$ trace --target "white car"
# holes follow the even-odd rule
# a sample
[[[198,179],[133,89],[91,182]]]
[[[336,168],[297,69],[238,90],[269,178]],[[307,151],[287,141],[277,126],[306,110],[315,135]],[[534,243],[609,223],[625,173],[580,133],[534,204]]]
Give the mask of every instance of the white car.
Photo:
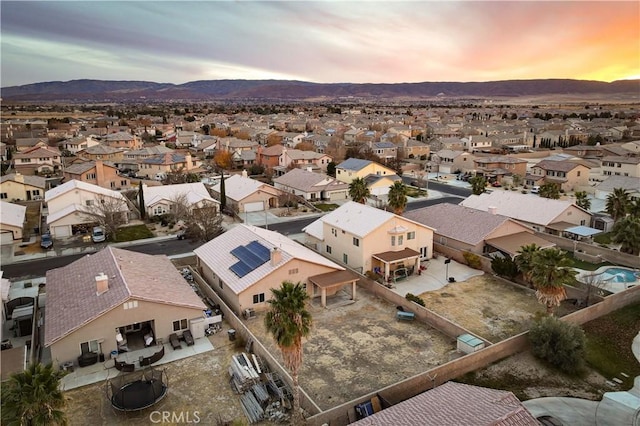
[[[106,241],[106,234],[103,228],[98,226],[99,227],[94,227],[92,231],[92,240],[94,243],[98,243]]]

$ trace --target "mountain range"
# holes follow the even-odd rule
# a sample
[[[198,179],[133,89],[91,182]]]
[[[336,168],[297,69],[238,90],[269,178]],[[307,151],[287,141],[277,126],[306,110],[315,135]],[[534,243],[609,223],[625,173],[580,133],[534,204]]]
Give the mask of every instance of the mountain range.
[[[1,88],[0,95],[3,101],[34,102],[49,102],[148,101],[169,101],[173,100],[194,101],[267,101],[286,100],[315,101],[350,100],[411,99],[415,100],[441,98],[509,98],[565,95],[582,96],[599,95],[603,96],[628,97],[637,100],[640,93],[640,80],[620,80],[609,83],[600,81],[560,79],[511,80],[487,82],[434,82],[386,84],[320,83],[286,80],[206,80],[177,84],[142,81],[116,81],[83,79],[79,80],[45,82]]]

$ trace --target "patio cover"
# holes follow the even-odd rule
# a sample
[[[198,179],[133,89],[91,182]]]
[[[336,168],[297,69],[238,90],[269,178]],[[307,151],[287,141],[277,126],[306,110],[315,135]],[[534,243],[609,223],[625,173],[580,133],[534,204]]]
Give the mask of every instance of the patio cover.
[[[586,237],[602,233],[603,231],[601,230],[585,226],[573,226],[575,227],[568,228],[564,230],[566,232],[583,237]]]
[[[519,233],[490,239],[485,241],[485,243],[494,247],[499,250],[508,254],[513,258],[518,255],[518,251],[525,245],[535,244],[543,249],[554,247],[555,244],[528,232],[521,232]]]
[[[552,223],[546,226],[547,228],[552,229],[558,231],[564,231],[568,229],[568,228],[575,227],[576,225],[572,223],[564,222],[555,222],[557,223]]]
[[[321,289],[321,303],[322,307],[326,307],[326,299],[327,289],[338,287],[351,283],[352,285],[352,300],[356,300],[356,284],[360,277],[355,273],[349,270],[340,270],[326,273],[313,276],[308,278],[309,282]]]
[[[400,251],[389,251],[377,254],[373,254],[373,257],[378,259],[386,263],[391,263],[409,258],[415,257],[419,257],[420,253],[410,248],[406,248]]]

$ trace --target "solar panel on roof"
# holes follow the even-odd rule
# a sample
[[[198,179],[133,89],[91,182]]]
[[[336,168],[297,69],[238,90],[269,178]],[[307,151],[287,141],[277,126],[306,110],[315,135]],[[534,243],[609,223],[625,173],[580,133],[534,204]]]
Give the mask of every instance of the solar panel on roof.
[[[231,255],[232,254],[242,261],[249,265],[250,267],[255,268],[259,266],[263,263],[258,257],[251,252],[244,246],[239,246],[231,251]]]
[[[252,271],[252,270],[248,265],[241,261],[238,261],[238,262],[231,266],[230,268],[237,276],[241,278],[248,274],[248,273]]]
[[[261,261],[265,262],[270,260],[270,250],[266,247],[257,241],[252,241],[246,246],[248,249],[259,257]]]
[[[241,278],[265,263],[270,260],[270,251],[268,248],[256,241],[253,241],[245,246],[238,246],[229,252],[239,260],[229,268],[229,269]]]

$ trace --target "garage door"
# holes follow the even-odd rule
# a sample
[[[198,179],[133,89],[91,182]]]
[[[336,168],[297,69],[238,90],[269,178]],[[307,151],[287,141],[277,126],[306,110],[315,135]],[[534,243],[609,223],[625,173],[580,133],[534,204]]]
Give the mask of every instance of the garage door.
[[[244,204],[244,208],[245,212],[252,212],[263,211],[264,209],[264,203],[262,202],[255,202],[251,203]]]
[[[71,226],[65,225],[63,226],[57,226],[52,228],[52,233],[55,238],[70,237],[71,235]]]
[[[330,194],[330,200],[333,201],[339,200],[343,200],[347,199],[347,195],[348,195],[346,191],[342,192],[334,192]]]
[[[2,245],[7,244],[12,244],[13,242],[13,233],[11,232],[3,232],[0,234],[1,236],[0,242]]]
[[[379,188],[374,188],[371,190],[371,194],[374,195],[378,196],[383,195],[387,195],[389,191],[389,187],[377,187]]]

